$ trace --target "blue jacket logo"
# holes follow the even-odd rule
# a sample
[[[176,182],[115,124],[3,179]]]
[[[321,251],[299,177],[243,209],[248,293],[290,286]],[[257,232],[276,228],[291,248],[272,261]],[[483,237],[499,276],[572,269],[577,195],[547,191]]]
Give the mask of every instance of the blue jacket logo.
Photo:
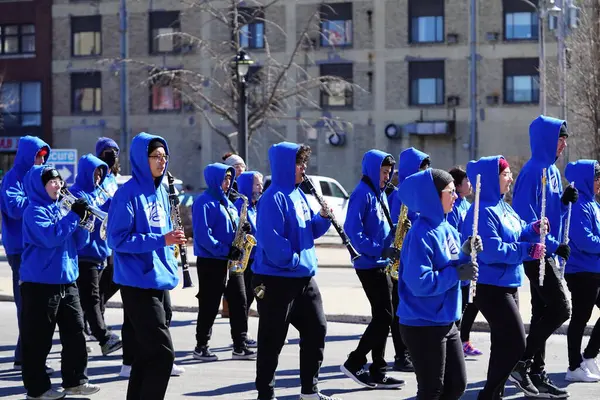
[[[158,202],[154,201],[155,202],[148,203],[146,210],[146,215],[149,222],[150,227],[154,227],[161,228],[166,226],[166,213],[162,205]]]
[[[311,219],[310,214],[310,212],[307,205],[303,200],[304,199],[299,199],[294,203],[294,207],[299,220],[304,221],[308,221]]]
[[[451,235],[450,235],[446,237],[445,244],[445,250],[444,248],[447,257],[451,260],[457,260],[459,259],[458,254],[458,247],[454,239]]]
[[[558,176],[555,174],[551,174],[550,177],[550,188],[551,192],[555,193],[559,193],[558,180]]]

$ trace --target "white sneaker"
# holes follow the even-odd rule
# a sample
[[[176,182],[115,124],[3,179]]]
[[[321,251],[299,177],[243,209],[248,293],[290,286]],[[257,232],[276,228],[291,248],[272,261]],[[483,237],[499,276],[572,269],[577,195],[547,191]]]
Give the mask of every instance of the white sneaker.
[[[596,376],[600,377],[600,368],[599,368],[597,360],[594,358],[587,359],[583,358],[583,360],[581,364],[581,366],[585,366],[590,373]]]
[[[185,368],[180,366],[178,366],[175,364],[174,363],[172,368],[171,375],[172,376],[178,376],[182,375],[185,371]]]
[[[85,396],[89,395],[94,394],[100,391],[100,387],[98,385],[94,385],[89,383],[85,383],[78,386],[73,387],[69,388],[65,388],[64,391],[65,394],[74,395],[85,395]]]
[[[57,391],[53,389],[49,389],[49,390],[42,394],[42,395],[34,397],[34,396],[27,395],[26,397],[27,399],[48,400],[52,400],[61,399],[65,398],[66,394],[67,393]]]
[[[573,371],[568,369],[565,376],[565,380],[571,382],[596,382],[600,381],[600,376],[597,376],[591,373],[582,363],[580,367]]]
[[[341,400],[340,398],[329,396],[327,396],[319,392],[318,393],[310,394],[300,394],[300,400]]]
[[[128,365],[124,365],[124,363],[121,368],[121,370],[119,374],[120,377],[129,378],[131,373],[131,369],[132,367]]]

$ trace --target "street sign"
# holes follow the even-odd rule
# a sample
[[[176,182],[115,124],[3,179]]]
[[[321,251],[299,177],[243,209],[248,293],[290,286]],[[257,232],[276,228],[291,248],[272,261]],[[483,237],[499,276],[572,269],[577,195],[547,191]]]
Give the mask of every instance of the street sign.
[[[47,161],[47,165],[52,166],[58,171],[65,182],[68,186],[74,184],[77,171],[77,166],[78,160],[77,153],[77,149],[51,149],[49,157]]]

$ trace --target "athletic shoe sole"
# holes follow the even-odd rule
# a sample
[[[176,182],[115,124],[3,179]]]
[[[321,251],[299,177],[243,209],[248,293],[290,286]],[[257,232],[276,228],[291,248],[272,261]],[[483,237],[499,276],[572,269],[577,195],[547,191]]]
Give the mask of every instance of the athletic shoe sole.
[[[376,388],[377,384],[373,383],[369,384],[361,381],[351,372],[343,365],[340,366],[340,371],[346,375],[347,377],[351,379],[356,383],[364,387],[371,388]]]

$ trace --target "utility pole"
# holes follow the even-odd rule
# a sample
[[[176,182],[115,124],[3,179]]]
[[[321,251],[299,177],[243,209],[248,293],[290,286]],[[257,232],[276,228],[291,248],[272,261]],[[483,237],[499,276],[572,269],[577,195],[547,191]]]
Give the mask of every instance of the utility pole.
[[[128,41],[127,32],[128,28],[127,5],[126,0],[120,0],[120,56],[121,56],[120,71],[120,153],[128,157],[129,132],[128,117],[128,101],[129,97],[128,88],[127,63],[128,55]],[[123,163],[125,172],[129,172],[129,163]]]
[[[470,11],[470,92],[470,128],[469,151],[469,156],[471,160],[475,160],[477,157],[477,112],[478,93],[477,84],[477,61],[478,56],[477,51],[477,0],[471,0]]]

